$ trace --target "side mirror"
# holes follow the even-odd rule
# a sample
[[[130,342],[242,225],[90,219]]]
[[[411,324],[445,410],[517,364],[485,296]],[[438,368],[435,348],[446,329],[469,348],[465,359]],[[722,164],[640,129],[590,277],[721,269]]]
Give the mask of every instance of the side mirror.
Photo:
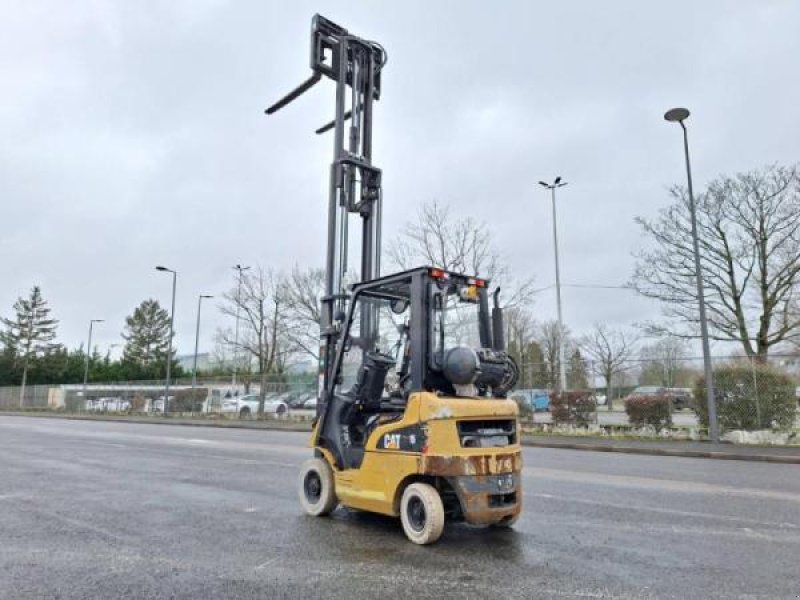
[[[395,299],[390,303],[390,307],[393,313],[399,315],[405,312],[409,305],[408,300],[402,299]]]

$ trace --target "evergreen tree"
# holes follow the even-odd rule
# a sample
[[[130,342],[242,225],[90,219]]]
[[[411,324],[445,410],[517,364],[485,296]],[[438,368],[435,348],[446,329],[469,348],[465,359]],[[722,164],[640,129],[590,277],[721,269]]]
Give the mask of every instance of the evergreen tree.
[[[589,389],[589,373],[586,362],[583,358],[579,349],[575,349],[570,358],[567,367],[567,379],[569,388],[575,390],[585,390]]]
[[[147,299],[142,302],[126,320],[125,330],[122,335],[126,342],[123,352],[123,361],[143,367],[149,367],[164,360],[169,350],[170,341],[169,337],[170,319],[168,312],[162,308],[157,300]]]
[[[27,298],[18,298],[13,307],[15,315],[12,319],[0,318],[0,322],[5,326],[5,330],[0,333],[0,339],[5,349],[13,355],[15,367],[22,366],[22,374],[20,396],[20,406],[23,402],[29,369],[33,360],[47,355],[59,347],[58,344],[54,343],[58,321],[52,318],[50,314],[51,310],[44,299],[38,286],[34,286]]]

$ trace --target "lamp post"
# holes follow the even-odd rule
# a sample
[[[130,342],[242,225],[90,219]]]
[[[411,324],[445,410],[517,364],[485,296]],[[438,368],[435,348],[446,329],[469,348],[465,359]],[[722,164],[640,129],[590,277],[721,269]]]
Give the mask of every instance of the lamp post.
[[[712,442],[719,443],[719,432],[715,399],[707,320],[702,276],[696,213],[696,206],[693,191],[687,129],[684,122],[691,114],[687,108],[672,108],[663,115],[666,121],[679,123],[683,132],[684,150],[687,175],[691,222],[691,228],[698,302],[705,376],[709,422],[709,432]]]
[[[239,351],[238,340],[239,342],[240,309],[241,303],[241,292],[243,272],[251,268],[248,266],[243,266],[238,264],[233,267],[238,273],[237,295],[236,302],[235,336],[234,349],[234,361],[232,381],[233,390],[234,394],[237,382],[237,375]]]
[[[562,394],[567,389],[566,380],[566,369],[564,353],[565,352],[564,343],[565,339],[562,312],[561,290],[558,248],[556,212],[556,189],[568,185],[559,175],[551,185],[543,181],[539,181],[540,185],[551,191],[551,195],[553,219],[553,233],[555,264],[557,307],[559,338],[559,390]]]
[[[93,326],[96,323],[101,323],[105,321],[102,319],[92,319],[89,324],[89,328],[87,346],[87,350],[84,369],[83,386],[83,397],[84,407],[86,406],[87,392],[87,388],[89,365],[91,354],[91,349]]]
[[[193,360],[192,381],[192,389],[191,412],[194,413],[195,394],[197,379],[197,364],[199,341],[200,325],[201,307],[203,299],[210,299],[214,296],[201,294],[198,297],[198,302],[196,326],[196,334],[194,356]]]
[[[172,274],[172,295],[170,319],[168,348],[166,368],[165,390],[163,414],[166,416],[168,412],[168,403],[170,386],[172,351],[172,345],[174,322],[175,301],[176,291],[176,284],[177,272],[164,266],[156,266],[156,270],[163,272],[168,272]]]

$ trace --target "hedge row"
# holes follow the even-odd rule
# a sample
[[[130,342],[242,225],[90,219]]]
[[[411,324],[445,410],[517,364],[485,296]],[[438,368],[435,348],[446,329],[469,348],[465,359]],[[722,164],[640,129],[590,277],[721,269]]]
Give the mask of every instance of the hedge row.
[[[655,427],[657,431],[672,425],[672,408],[670,398],[663,394],[658,395],[640,395],[630,396],[626,398],[624,403],[626,413],[631,424],[640,427],[649,425]]]
[[[596,405],[589,391],[567,391],[562,393],[552,393],[550,397],[550,408],[553,424],[572,424],[580,426],[585,426],[594,422],[594,415],[596,411]]]
[[[795,395],[795,385],[790,377],[767,365],[732,365],[716,368],[713,373],[718,419],[720,430],[740,430],[791,429],[794,425],[797,402]],[[696,411],[700,422],[703,426],[708,427],[707,397],[704,378],[700,378],[696,384],[694,394]]]

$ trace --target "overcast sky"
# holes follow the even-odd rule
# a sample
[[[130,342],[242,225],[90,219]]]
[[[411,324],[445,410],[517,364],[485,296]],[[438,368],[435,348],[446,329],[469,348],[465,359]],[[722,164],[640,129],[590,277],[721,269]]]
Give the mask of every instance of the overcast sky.
[[[120,340],[124,319],[143,298],[155,297],[168,307],[171,281],[152,267],[162,263],[179,271],[176,319],[178,351],[192,351],[197,293],[220,293],[232,284],[232,264],[260,264],[278,269],[323,264],[328,172],[333,139],[312,132],[333,116],[333,84],[327,81],[275,117],[264,117],[263,108],[308,76],[309,20],[316,11],[387,48],[389,61],[383,75],[383,95],[376,109],[374,162],[384,170],[385,240],[389,241],[422,202],[435,199],[452,206],[453,215],[474,217],[489,224],[498,249],[519,275],[535,277],[538,288],[552,285],[554,276],[549,198],[535,182],[561,175],[570,183],[558,197],[562,281],[577,284],[623,285],[632,274],[632,253],[645,243],[633,221],[634,215],[651,215],[667,202],[666,186],[685,182],[680,129],[662,121],[666,108],[687,105],[696,185],[700,187],[720,174],[800,160],[800,3],[791,1],[553,2],[286,2],[202,0],[139,2],[0,0],[0,314],[9,316],[15,299],[38,283],[60,321],[59,340],[72,347],[84,341],[89,318],[106,318],[94,335],[101,352]],[[600,320],[623,326],[657,316],[657,307],[625,290],[564,288],[565,322],[578,334]],[[212,304],[205,314],[201,350],[211,350],[214,329],[226,322]],[[541,320],[555,317],[554,291],[538,293],[534,310]]]

